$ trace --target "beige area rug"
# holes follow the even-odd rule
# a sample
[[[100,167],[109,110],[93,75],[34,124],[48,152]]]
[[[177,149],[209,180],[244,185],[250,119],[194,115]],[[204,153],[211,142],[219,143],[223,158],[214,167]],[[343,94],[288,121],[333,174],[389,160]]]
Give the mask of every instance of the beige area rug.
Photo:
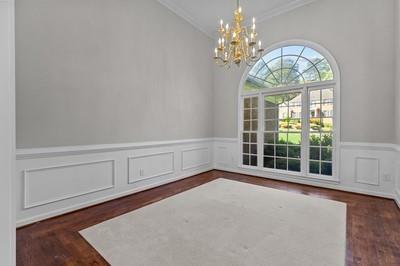
[[[220,266],[249,265],[253,266],[262,265],[303,265],[307,266],[318,265],[345,265],[346,204],[342,203],[224,179],[219,179],[86,229],[79,233],[112,265],[117,266],[139,265],[152,266],[204,266],[213,265]]]

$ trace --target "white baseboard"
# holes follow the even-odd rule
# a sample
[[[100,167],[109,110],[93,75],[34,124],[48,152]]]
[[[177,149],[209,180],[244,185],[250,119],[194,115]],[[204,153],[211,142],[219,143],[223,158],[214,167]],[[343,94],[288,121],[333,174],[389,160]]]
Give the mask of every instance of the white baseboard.
[[[293,183],[306,185],[324,188],[337,190],[354,193],[386,198],[393,199],[394,195],[390,193],[381,192],[351,187],[345,187],[335,183],[337,182],[332,182],[321,180],[307,180],[307,178],[293,178],[274,175],[273,173],[261,173],[258,171],[248,169],[232,168],[223,167],[219,167],[215,170],[218,170],[248,175],[269,179],[288,182]]]
[[[400,208],[400,191],[398,188],[395,192],[395,202],[396,202],[398,207]]]

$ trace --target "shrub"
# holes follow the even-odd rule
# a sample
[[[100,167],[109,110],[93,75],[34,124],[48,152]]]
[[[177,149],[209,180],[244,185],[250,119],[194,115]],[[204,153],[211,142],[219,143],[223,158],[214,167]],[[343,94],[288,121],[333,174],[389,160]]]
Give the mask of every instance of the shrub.
[[[332,135],[330,135],[326,134],[328,135],[323,135],[321,141],[321,145],[324,146],[332,146]]]
[[[321,140],[320,137],[319,137],[315,135],[311,135],[310,138],[310,145],[314,146],[318,146],[319,145]]]
[[[281,123],[280,128],[286,128],[284,129],[290,128],[290,125],[288,124],[282,124]]]
[[[310,118],[310,124],[322,125],[321,124],[321,119],[319,118]]]

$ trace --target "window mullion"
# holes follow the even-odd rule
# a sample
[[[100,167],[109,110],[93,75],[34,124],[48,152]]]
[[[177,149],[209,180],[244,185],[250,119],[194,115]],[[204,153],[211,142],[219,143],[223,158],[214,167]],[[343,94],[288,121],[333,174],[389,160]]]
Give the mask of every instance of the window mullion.
[[[308,130],[309,126],[309,100],[308,91],[307,87],[303,87],[302,92],[302,128],[301,133],[302,137],[301,146],[301,172],[304,176],[308,174],[308,170],[309,148],[309,134]]]
[[[258,97],[258,129],[257,139],[258,159],[258,168],[262,169],[263,167],[263,162],[264,154],[263,156],[264,144],[263,146],[264,138],[264,133],[263,135],[264,127],[264,105],[263,94],[259,92]]]

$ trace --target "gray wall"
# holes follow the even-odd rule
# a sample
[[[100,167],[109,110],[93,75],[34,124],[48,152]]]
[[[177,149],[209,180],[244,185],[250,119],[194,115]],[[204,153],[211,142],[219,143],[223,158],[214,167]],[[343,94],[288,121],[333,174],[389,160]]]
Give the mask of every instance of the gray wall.
[[[212,137],[213,131],[212,125],[213,105],[212,99],[213,77],[212,61],[209,56],[212,50],[212,41],[190,25],[154,0],[16,0],[16,10],[17,134],[17,148],[115,143]]]
[[[237,109],[238,87],[244,68],[227,70],[213,67],[210,58],[211,42],[208,38],[154,0],[17,0],[16,37],[17,61],[17,148],[73,145],[80,145],[210,137],[237,137]],[[258,26],[265,46],[289,39],[304,39],[319,43],[333,54],[341,70],[341,140],[359,142],[400,142],[400,122],[397,131],[392,128],[397,119],[394,114],[396,98],[394,76],[394,0],[381,1],[341,0],[321,0],[264,22]]]
[[[274,43],[290,39],[302,39],[311,41],[321,44],[337,59],[341,72],[341,141],[358,142],[380,142],[395,143],[394,125],[395,121],[394,72],[394,45],[393,0],[382,1],[370,0],[366,1],[356,0],[320,0],[311,4],[268,20],[259,25],[260,34],[266,47]],[[245,69],[235,69],[228,71],[216,68],[214,81],[215,97],[214,102],[215,106],[214,133],[215,137],[237,137],[237,108],[238,84]]]

